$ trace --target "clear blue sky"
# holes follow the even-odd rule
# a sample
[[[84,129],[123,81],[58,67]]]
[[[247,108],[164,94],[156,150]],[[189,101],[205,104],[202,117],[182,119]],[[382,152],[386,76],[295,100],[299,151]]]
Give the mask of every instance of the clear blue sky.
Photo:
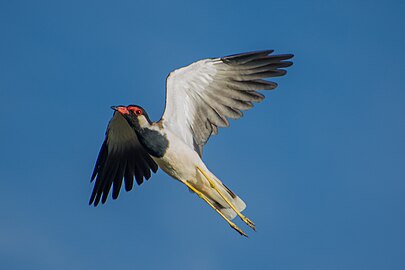
[[[68,269],[289,269],[357,269],[405,269],[405,54],[404,19],[405,5],[403,1],[195,1],[70,1],[0,1],[0,140],[1,144],[0,159],[1,186],[0,193],[0,269],[22,269],[40,270]],[[110,105],[135,103],[145,107],[153,119],[158,120],[164,108],[165,77],[170,71],[202,58],[220,56],[260,49],[274,49],[279,53],[295,53],[294,64],[286,77],[277,79],[279,89],[266,93],[267,99],[211,139],[204,152],[204,160],[211,169],[248,204],[245,214],[256,222],[258,230],[255,234],[240,222],[236,221],[251,237],[247,240],[231,230],[221,218],[196,196],[160,171],[150,181],[128,193],[123,192],[118,200],[96,208],[87,205],[92,186],[88,181],[111,114]]]

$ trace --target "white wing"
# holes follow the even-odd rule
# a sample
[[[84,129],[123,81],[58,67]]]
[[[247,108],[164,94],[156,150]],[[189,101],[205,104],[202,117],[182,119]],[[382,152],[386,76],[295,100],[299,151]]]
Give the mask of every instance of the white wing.
[[[263,80],[265,78],[281,76],[287,73],[283,68],[293,65],[291,61],[284,61],[293,58],[293,54],[269,55],[274,51],[266,50],[229,56],[222,58],[204,59],[170,73],[166,82],[166,107],[161,120],[164,126],[169,129],[182,139],[187,144],[194,148],[202,156],[202,147],[208,140],[212,133],[216,134],[219,127],[225,127],[229,126],[228,118],[235,119],[242,117],[242,111],[253,107],[253,102],[261,102],[265,97],[255,90],[271,90],[277,87],[276,83]]]

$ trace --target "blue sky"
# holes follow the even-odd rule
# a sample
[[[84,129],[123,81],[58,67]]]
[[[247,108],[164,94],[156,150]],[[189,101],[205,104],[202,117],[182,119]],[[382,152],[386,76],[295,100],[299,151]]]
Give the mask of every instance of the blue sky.
[[[404,269],[405,265],[405,109],[404,20],[405,4],[401,1],[319,1],[306,1],[0,1],[0,113],[1,133],[0,169],[1,179],[0,265],[2,269],[258,269]],[[204,152],[204,159],[209,168],[248,204],[245,214],[256,222],[258,231],[254,233],[236,219],[238,224],[250,235],[249,239],[242,238],[202,201],[160,171],[150,181],[128,193],[123,192],[118,200],[96,208],[87,205],[92,186],[88,181],[111,114],[110,105],[136,103],[146,108],[152,119],[159,119],[164,107],[165,78],[170,71],[202,58],[220,56],[261,49],[274,49],[279,53],[295,53],[294,64],[285,77],[277,79],[279,89],[266,93],[267,99],[211,139]]]

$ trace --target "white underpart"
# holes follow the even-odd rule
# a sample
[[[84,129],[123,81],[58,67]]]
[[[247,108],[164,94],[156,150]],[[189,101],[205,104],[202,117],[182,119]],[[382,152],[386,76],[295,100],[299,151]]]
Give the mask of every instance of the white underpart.
[[[151,126],[148,121],[144,115],[140,115],[139,117],[138,115],[138,120],[141,128],[151,128]]]
[[[237,215],[222,198],[215,189],[213,189],[207,179],[198,171],[197,166],[206,172],[216,183],[216,185],[232,204],[234,204],[238,211],[242,211],[246,208],[246,204],[238,197],[232,198],[219,179],[212,173],[208,169],[197,153],[173,133],[169,130],[165,129],[167,137],[170,143],[164,158],[157,158],[153,157],[154,161],[158,164],[160,168],[172,177],[182,182],[186,181],[190,183],[212,201],[217,203],[224,207],[221,212],[230,219],[232,219]]]

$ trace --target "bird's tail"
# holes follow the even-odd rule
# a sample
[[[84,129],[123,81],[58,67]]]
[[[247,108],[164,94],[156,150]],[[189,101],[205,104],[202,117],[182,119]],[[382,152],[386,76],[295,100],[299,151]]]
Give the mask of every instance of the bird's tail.
[[[208,183],[202,191],[210,200],[216,208],[224,214],[227,218],[231,220],[235,218],[237,214],[220,195],[213,187]],[[209,172],[210,179],[214,181],[215,185],[231,204],[233,204],[238,211],[241,212],[246,208],[245,202],[241,199],[233,192],[220,181],[216,176]]]
[[[222,183],[222,187],[224,187],[226,191],[230,193],[225,193],[230,195],[230,199],[229,197],[227,198],[235,207],[239,212],[242,212],[246,207],[246,206],[245,202],[230,190],[224,185]],[[237,214],[236,213],[233,209],[231,209],[229,205],[224,201],[222,202],[226,204],[223,204],[219,205],[219,209],[225,216],[231,220],[235,218]]]

